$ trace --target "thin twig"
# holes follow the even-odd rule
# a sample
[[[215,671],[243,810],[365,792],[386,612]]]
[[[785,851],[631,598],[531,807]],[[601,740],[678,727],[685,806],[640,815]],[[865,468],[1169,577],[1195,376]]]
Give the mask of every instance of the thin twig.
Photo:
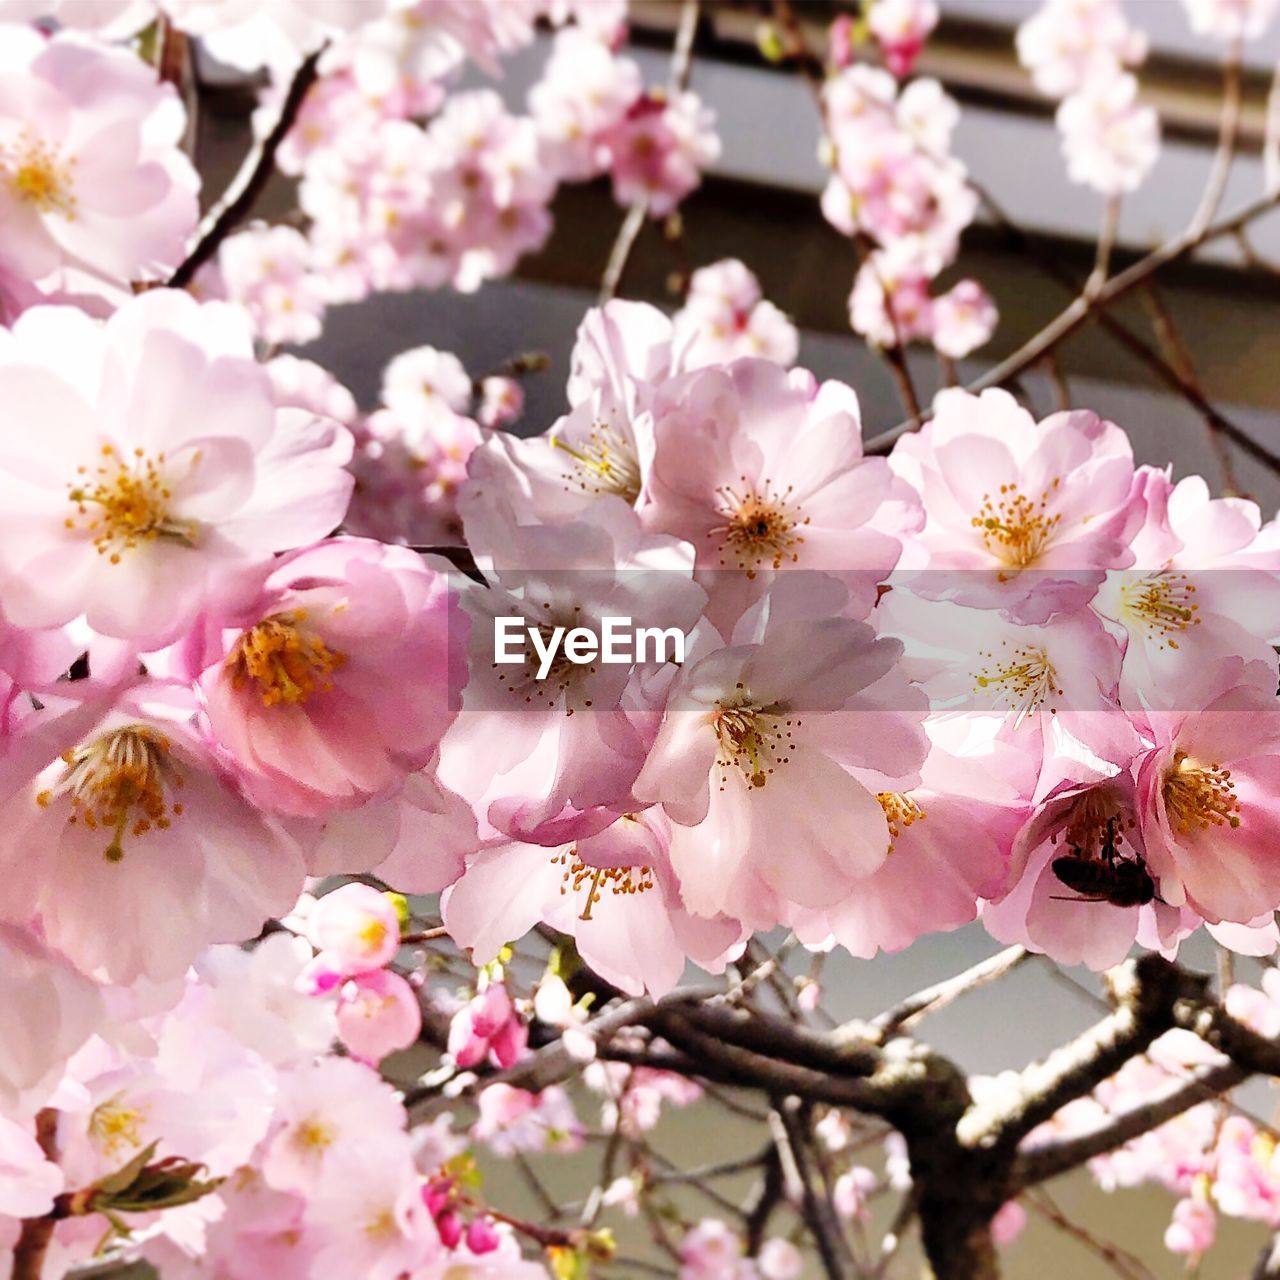
[[[1152,1272],[1134,1255],[1114,1244],[1097,1238],[1086,1229],[1063,1214],[1045,1192],[1041,1191],[1023,1197],[1024,1202],[1053,1225],[1086,1247],[1126,1280],[1157,1280]]]
[[[947,1006],[962,995],[1005,976],[1030,958],[1030,953],[1020,946],[1012,946],[953,977],[917,992],[874,1019],[871,1024],[882,1043],[893,1037],[919,1018]]]
[[[247,218],[269,182],[274,171],[276,153],[293,127],[303,103],[318,76],[319,63],[328,43],[305,58],[298,68],[286,94],[278,119],[270,131],[250,153],[220,201],[211,209],[202,222],[197,243],[169,280],[169,287],[183,288],[190,284],[201,267],[213,258],[223,241]]]
[[[1194,235],[1208,227],[1218,210],[1225,192],[1236,150],[1242,103],[1242,39],[1237,37],[1230,46],[1224,66],[1224,85],[1218,144],[1209,178],[1199,206],[1188,229],[1188,233]]]

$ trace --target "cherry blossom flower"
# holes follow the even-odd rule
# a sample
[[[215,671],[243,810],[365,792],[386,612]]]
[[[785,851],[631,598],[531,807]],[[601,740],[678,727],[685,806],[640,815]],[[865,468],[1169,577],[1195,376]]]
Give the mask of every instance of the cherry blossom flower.
[[[860,881],[834,906],[799,912],[791,924],[802,941],[815,946],[833,939],[855,956],[871,959],[881,949],[890,952],[902,950],[924,934],[959,927],[977,918],[980,900],[1003,895],[1013,839],[1024,815],[1020,798],[991,776],[1001,756],[959,758],[935,746],[923,767],[921,785],[904,792],[880,792],[876,797],[888,823],[890,843],[884,864]]]
[[[329,1057],[282,1075],[271,1134],[260,1165],[263,1176],[272,1187],[281,1190],[297,1190],[309,1195],[316,1190],[329,1165],[364,1144],[379,1145],[404,1133],[404,1110],[394,1089],[369,1067],[353,1060]],[[411,1173],[401,1183],[402,1187],[412,1180]]]
[[[196,224],[198,179],[180,146],[186,118],[172,86],[157,83],[152,72],[132,53],[92,44],[70,34],[47,39],[34,30],[5,26],[0,37],[0,72],[7,82],[0,115],[0,266],[49,292],[65,269],[75,269],[108,283],[161,278],[182,260],[186,238]]]
[[[583,1131],[566,1091],[555,1085],[535,1094],[501,1082],[486,1087],[478,1097],[479,1118],[472,1129],[472,1138],[483,1143],[497,1156],[509,1156],[516,1152],[552,1152],[570,1153],[582,1148]]]
[[[6,1036],[0,1046],[0,1104],[6,1117],[32,1115],[55,1089],[67,1061],[105,1021],[104,1001],[99,987],[29,930],[6,924],[0,926],[0,954],[7,979],[0,1002],[0,1016],[6,1025],[25,1028],[23,1036]],[[36,1188],[27,1184],[27,1173],[34,1176],[38,1187],[42,1182],[42,1172],[22,1155],[25,1144],[10,1135],[5,1139],[6,1154],[0,1157],[0,1169],[9,1163],[23,1174],[9,1194],[35,1194]]]
[[[1111,198],[1138,189],[1158,159],[1160,139],[1159,120],[1154,108],[1139,103],[1137,81],[1129,74],[1120,74],[1108,79],[1091,80],[1061,103],[1056,116],[1070,179]]]
[[[744,1256],[745,1248],[743,1239],[722,1221],[717,1219],[703,1219],[687,1231],[680,1245],[680,1280],[749,1280],[754,1268]]]
[[[763,299],[760,284],[752,272],[739,260],[728,259],[694,271],[684,305],[673,320],[676,339],[684,352],[685,366],[690,369],[729,362],[740,357],[753,356],[768,359],[786,367],[794,363],[798,353],[798,335],[792,323],[775,305]]]
[[[687,907],[698,915],[724,913],[757,929],[774,927],[796,907],[820,908],[849,897],[889,856],[891,829],[877,793],[911,791],[924,758],[923,695],[909,688],[896,667],[902,649],[897,641],[877,639],[870,625],[841,617],[832,603],[846,594],[833,578],[821,592],[815,582],[783,581],[739,625],[728,646],[690,657],[673,685],[658,737],[635,785],[636,796],[660,804],[673,822],[670,855]]]
[[[998,318],[995,304],[985,289],[975,280],[962,280],[946,293],[934,298],[932,310],[933,327],[931,336],[935,347],[940,353],[953,359],[964,358],[986,343],[994,332]]]
[[[243,231],[227,239],[219,250],[218,265],[228,299],[245,307],[252,316],[257,333],[266,344],[305,344],[319,337],[326,308],[325,298],[318,278],[312,273],[311,250],[306,238],[294,228],[281,226]]]
[[[1198,34],[1225,41],[1244,39],[1253,41],[1266,31],[1275,15],[1277,7],[1275,0],[1182,0],[1193,30]]]
[[[72,308],[42,308],[26,313],[0,341],[0,392],[14,399],[40,430],[14,430],[0,446],[0,583],[9,620],[24,626],[60,625],[84,613],[91,629],[151,648],[172,640],[218,595],[245,590],[245,574],[271,554],[323,537],[342,518],[352,483],[344,468],[352,443],[347,430],[299,410],[276,410],[267,377],[253,362],[250,335],[238,312],[217,304],[199,305],[179,291],[154,290],[125,305],[102,326]]]
[[[400,925],[396,908],[388,896],[365,884],[354,882],[342,886],[322,896],[308,919],[309,934],[314,945],[344,974],[352,976],[390,964],[399,949]]]
[[[565,180],[586,180],[610,169],[610,138],[645,91],[640,69],[632,59],[617,56],[605,43],[578,28],[568,28],[558,34],[540,80],[529,93],[529,108],[537,126],[547,163]]]
[[[602,498],[618,498],[640,508],[648,502],[648,478],[654,450],[652,408],[659,387],[684,370],[683,357],[675,345],[672,322],[659,310],[645,304],[614,300],[589,312],[578,330],[572,354],[568,398],[571,409],[544,434],[525,439],[503,432],[492,434],[470,459],[467,485],[459,497],[462,512],[489,506],[497,495],[544,523],[576,518]]]
[[[659,91],[652,91],[633,102],[626,117],[610,132],[608,143],[609,164],[615,201],[624,206],[643,200],[651,217],[666,217],[701,181],[702,172],[718,159],[721,147],[714,129],[714,114],[693,91],[685,90],[669,96]]]
[[[180,29],[200,38],[212,55],[225,64],[248,71],[264,66],[287,72],[305,55],[319,49],[326,40],[348,33],[380,17],[387,9],[387,0],[163,0],[165,11]]]
[[[497,981],[489,984],[455,1015],[450,1024],[448,1049],[458,1066],[466,1068],[474,1066],[488,1058],[498,1068],[513,1066],[524,1054],[528,1039],[528,1023],[517,1013],[504,983]]]
[[[624,816],[603,831],[561,848],[516,844],[487,848],[468,860],[467,870],[442,899],[442,914],[453,938],[470,951],[475,963],[489,963],[509,940],[522,936],[541,920],[575,939],[579,953],[596,972],[634,995],[646,990],[658,999],[678,984],[688,958],[708,970],[719,972],[741,938],[741,926],[726,917],[699,919],[685,909],[668,855],[669,825],[656,809]]]
[[[900,438],[890,459],[894,471],[920,491],[927,517],[915,541],[927,554],[927,573],[911,580],[912,590],[979,608],[999,607],[1019,622],[1044,622],[1056,612],[1078,608],[1093,597],[1108,568],[1126,568],[1134,562],[1129,546],[1140,514],[1130,499],[1134,467],[1129,442],[1119,428],[1086,412],[1057,413],[1039,424],[1006,393],[990,389],[977,397],[960,390],[945,390],[936,399],[934,417],[919,432]]]
[[[256,933],[263,920],[289,909],[302,886],[303,869],[299,847],[223,781],[212,753],[190,725],[197,707],[186,688],[144,681],[118,695],[50,701],[26,719],[8,757],[0,810],[0,862],[6,868],[0,910],[11,921],[39,915],[47,940],[86,971],[103,970],[116,981],[177,976],[209,942],[236,941]]]
[[[1138,66],[1147,56],[1147,37],[1129,23],[1120,0],[1048,0],[1018,28],[1016,39],[1019,61],[1032,73],[1037,89],[1048,97],[1061,98],[1078,91],[1091,81],[1109,81],[1124,68]]]
[[[446,577],[430,568],[417,553],[360,539],[334,539],[282,560],[264,583],[261,597],[241,615],[247,622],[216,645],[201,681],[210,732],[236,766],[239,779],[258,804],[277,812],[314,816],[332,808],[355,807],[396,787],[412,771],[427,765],[453,715],[464,679],[465,621]]]
[[[459,717],[441,742],[440,781],[473,802],[485,840],[497,837],[555,845],[593,833],[637,806],[631,792],[660,713],[663,690],[674,669],[653,644],[635,663],[574,662],[561,650],[545,670],[531,636],[546,644],[555,636],[583,626],[600,635],[605,617],[630,618],[632,629],[693,630],[707,596],[692,580],[691,550],[675,538],[646,531],[631,508],[612,497],[592,504],[576,522],[553,525],[516,525],[494,504],[473,510],[467,521],[469,543],[490,585],[464,588],[463,604],[471,619],[471,670]],[[497,618],[515,619],[525,636],[509,662],[496,662]]]
[[[868,27],[880,46],[885,63],[893,74],[901,79],[909,76],[917,58],[940,16],[936,0],[875,0],[867,15]]]
[[[1141,825],[1147,862],[1165,901],[1177,907],[1187,903],[1208,920],[1247,922],[1272,909],[1279,891],[1274,800],[1279,721],[1275,706],[1275,671],[1274,663],[1197,709],[1150,714],[1155,746],[1137,765]]]
[[[404,977],[387,969],[378,969],[356,975],[343,983],[339,993],[336,1027],[338,1038],[353,1057],[375,1066],[391,1054],[408,1048],[415,1043],[422,1027],[422,1013],[417,994]]]
[[[104,40],[125,39],[136,34],[156,17],[156,0],[0,0],[0,22],[29,22],[44,18],[55,18],[61,28],[93,33]]]
[[[707,617],[726,632],[777,570],[817,570],[846,577],[864,613],[874,604],[876,583],[895,566],[901,545],[894,533],[914,527],[919,517],[915,493],[894,478],[885,461],[862,456],[859,405],[853,390],[833,380],[816,387],[805,376],[791,375],[767,360],[740,360],[729,366],[696,371],[665,386],[654,406],[656,447],[650,483],[652,503],[643,513],[650,528],[685,539],[695,547],[697,578],[713,597]],[[696,437],[700,446],[691,451],[687,443]]]

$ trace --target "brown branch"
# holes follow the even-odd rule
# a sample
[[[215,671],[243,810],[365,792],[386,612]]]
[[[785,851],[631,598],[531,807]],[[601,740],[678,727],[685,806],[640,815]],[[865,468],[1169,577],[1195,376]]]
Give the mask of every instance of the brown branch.
[[[783,1169],[790,1167],[800,1195],[800,1211],[813,1237],[827,1280],[847,1280],[857,1269],[846,1238],[829,1197],[817,1189],[811,1158],[812,1135],[809,1114],[796,1098],[786,1098],[774,1111],[775,1122],[772,1126]]]
[[[55,1214],[51,1213],[41,1217],[24,1220],[12,1256],[11,1280],[40,1280],[44,1273],[45,1256],[52,1240],[56,1222]],[[57,1161],[57,1139],[58,1113],[46,1107],[38,1113],[36,1119],[35,1134],[38,1144],[48,1159]]]
[[[991,1147],[1014,1145],[1025,1135],[1052,1116],[1067,1103],[1086,1095],[1131,1059],[1145,1051],[1156,1038],[1175,1025],[1175,1006],[1184,996],[1203,996],[1207,980],[1190,974],[1158,956],[1150,953],[1107,973],[1115,1008],[1113,1012],[1068,1044],[1023,1070],[1009,1096],[972,1107],[959,1124],[960,1139],[967,1145]]]
[[[1204,1070],[1186,1081],[1176,1080],[1142,1104],[1129,1109],[1093,1128],[1062,1139],[1024,1148],[1014,1167],[1013,1179],[1016,1186],[1026,1188],[1077,1168],[1097,1156],[1105,1154],[1175,1118],[1194,1107],[1207,1102],[1246,1079],[1249,1073],[1234,1064],[1229,1063]]]
[[[870,1025],[878,1042],[882,1043],[895,1036],[917,1019],[945,1007],[964,994],[1004,977],[1030,958],[1030,953],[1020,946],[1012,946],[953,977],[919,991],[875,1018]]]
[[[1280,204],[1280,190],[1255,199],[1231,215],[1198,232],[1186,231],[1109,278],[1092,298],[1081,294],[1045,327],[1016,351],[970,384],[967,389],[973,393],[1006,384],[1036,364],[1089,321],[1097,318],[1106,307],[1140,286],[1166,266],[1185,257],[1208,242],[1227,236],[1232,236]],[[1280,471],[1280,455],[1273,454],[1238,428],[1216,415],[1220,429],[1259,460]],[[898,438],[913,428],[910,419],[872,438],[865,447],[868,453],[883,452]],[[1197,404],[1202,412],[1210,407]],[[1161,369],[1167,368],[1157,355]]]
[[[319,62],[327,47],[327,43],[300,64],[288,89],[277,121],[265,138],[252,150],[220,201],[211,209],[202,222],[197,243],[170,278],[169,287],[184,288],[190,284],[201,267],[212,259],[223,242],[249,215],[272,177],[277,152],[294,125],[305,98],[318,77]]]
[[[1280,1280],[1280,1233],[1277,1233],[1262,1249],[1252,1274],[1252,1280]]]

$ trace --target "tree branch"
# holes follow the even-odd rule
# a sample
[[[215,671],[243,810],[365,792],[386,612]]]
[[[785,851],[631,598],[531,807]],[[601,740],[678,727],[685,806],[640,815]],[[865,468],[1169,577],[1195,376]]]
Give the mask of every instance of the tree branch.
[[[252,150],[220,201],[211,209],[202,222],[197,243],[170,278],[169,287],[184,288],[191,283],[200,268],[213,258],[223,241],[247,218],[266,187],[274,171],[276,153],[295,123],[305,98],[318,77],[319,63],[328,43],[310,55],[300,64],[288,89],[277,121],[265,138]]]

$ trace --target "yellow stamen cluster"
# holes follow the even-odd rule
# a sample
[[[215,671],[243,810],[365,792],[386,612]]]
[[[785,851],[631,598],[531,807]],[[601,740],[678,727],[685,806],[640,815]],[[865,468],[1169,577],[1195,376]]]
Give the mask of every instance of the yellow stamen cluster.
[[[887,792],[877,794],[877,799],[885,814],[891,839],[888,852],[893,853],[894,843],[901,835],[902,831],[917,822],[925,820],[928,815],[915,801],[903,793]]]
[[[142,1145],[141,1127],[145,1119],[145,1113],[140,1109],[129,1104],[122,1095],[117,1095],[98,1105],[91,1114],[88,1129],[90,1138],[107,1157],[114,1157],[126,1149],[139,1149]]]
[[[317,1116],[312,1116],[297,1125],[290,1139],[292,1147],[303,1153],[314,1156],[320,1154],[333,1144],[336,1134],[331,1124]]]
[[[43,140],[24,128],[14,143],[0,144],[0,180],[16,200],[34,207],[38,212],[59,214],[70,221],[75,220],[78,202],[74,189],[76,158],[72,157],[65,160]]]
[[[72,808],[68,824],[82,824],[93,832],[103,828],[113,834],[103,853],[108,862],[117,863],[124,858],[124,837],[140,838],[152,830],[166,830],[183,811],[182,803],[168,804],[165,787],[180,790],[185,780],[173,765],[166,737],[148,726],[136,725],[113,730],[62,755],[66,768],[56,788],[40,792],[36,802],[45,808],[58,796],[68,794]]]
[[[1162,572],[1145,576],[1133,583],[1127,583],[1122,589],[1123,605],[1128,616],[1140,626],[1144,627],[1151,638],[1161,642],[1160,646],[1178,650],[1177,635],[1200,623],[1199,605],[1192,600],[1197,588],[1182,573]]]
[[[592,919],[592,909],[601,899],[606,889],[615,896],[629,897],[649,891],[655,886],[652,871],[648,866],[620,867],[594,867],[583,864],[573,849],[552,855],[551,864],[563,868],[560,896],[576,896],[586,889],[585,905],[578,919],[588,921]]]
[[[1124,839],[1124,830],[1136,827],[1135,817],[1122,811],[1113,797],[1098,789],[1091,789],[1082,793],[1075,801],[1063,831],[1052,835],[1050,843],[1057,845],[1060,833],[1065,845],[1091,858],[1115,855],[1120,852]]]
[[[1011,570],[1020,570],[1031,566],[1050,543],[1061,521],[1060,514],[1049,515],[1049,502],[1060,485],[1060,479],[1055,479],[1037,500],[1021,493],[1017,484],[1002,484],[997,497],[985,493],[979,513],[970,520],[972,527],[981,531],[985,548]],[[1000,573],[1000,581],[1006,580],[1006,574]]]
[[[769,479],[765,479],[759,488],[748,484],[747,477],[742,476],[742,491],[723,485],[717,491],[719,510],[726,520],[708,531],[707,536],[719,541],[720,567],[734,567],[746,571],[748,578],[754,578],[760,568],[768,566],[778,570],[786,562],[799,562],[799,549],[805,541],[803,534],[796,531],[811,523],[792,502],[793,486],[780,493],[775,492]]]
[[[198,529],[196,521],[173,519],[169,510],[172,494],[164,474],[165,455],[161,453],[153,461],[139,448],[128,461],[109,443],[101,448],[102,462],[91,472],[87,465],[76,468],[80,478],[69,485],[68,497],[77,510],[64,521],[66,529],[88,531],[99,554],[108,556],[112,564],[120,563],[122,553],[159,537],[189,547],[195,545]]]
[[[346,663],[346,654],[330,649],[322,639],[304,627],[305,611],[295,610],[266,618],[244,633],[236,643],[226,662],[234,686],[238,688],[250,680],[255,684],[265,707],[300,704],[314,693],[333,689],[332,675]]]
[[[1058,684],[1055,672],[1043,648],[1031,646],[1011,647],[1008,641],[1001,641],[1001,652],[988,651],[980,654],[988,663],[974,673],[975,691],[989,693],[998,704],[1006,706],[1013,712],[1015,726],[1044,706],[1064,693]],[[1056,713],[1056,706],[1048,705],[1049,712]]]
[[[1177,751],[1164,780],[1163,795],[1170,822],[1179,834],[1186,835],[1213,827],[1227,826],[1233,829],[1240,826],[1239,805],[1230,771],[1214,763],[1204,766],[1193,761],[1185,751]]]
[[[794,745],[793,731],[802,723],[796,718],[785,718],[778,708],[761,707],[752,702],[742,683],[737,683],[735,696],[719,700],[711,720],[720,746],[716,764],[721,770],[720,791],[725,791],[731,770],[736,770],[751,788],[763,788],[777,767],[788,764]]]
[[[642,481],[639,463],[633,444],[606,422],[596,422],[585,440],[573,446],[560,436],[552,436],[551,445],[564,452],[571,461],[566,474],[569,486],[587,494],[618,496],[633,506],[640,496]]]

